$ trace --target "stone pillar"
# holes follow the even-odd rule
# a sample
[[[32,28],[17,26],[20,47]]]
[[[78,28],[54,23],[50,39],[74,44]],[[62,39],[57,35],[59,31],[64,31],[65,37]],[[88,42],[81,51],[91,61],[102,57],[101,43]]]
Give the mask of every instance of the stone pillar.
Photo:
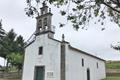
[[[60,60],[61,58],[60,62],[61,60],[60,67],[60,80],[65,80],[66,76],[65,78],[66,74],[65,76],[66,72],[65,69],[66,71],[65,67],[66,69],[65,62],[65,56],[66,58],[65,53],[65,46],[64,35],[62,36],[63,40],[62,38],[61,49],[61,55],[59,56],[61,56]]]

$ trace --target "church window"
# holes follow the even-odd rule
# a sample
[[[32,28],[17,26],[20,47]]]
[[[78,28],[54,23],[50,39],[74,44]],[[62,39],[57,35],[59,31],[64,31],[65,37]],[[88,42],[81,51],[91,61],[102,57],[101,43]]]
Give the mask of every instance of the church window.
[[[39,20],[38,23],[38,27],[40,31],[42,27],[42,20]]]
[[[39,47],[39,55],[42,55],[43,53],[43,47]]]
[[[82,57],[82,67],[84,67],[84,59]]]
[[[44,26],[47,26],[47,18],[44,18]]]
[[[98,62],[96,63],[97,67],[98,69],[99,67]]]

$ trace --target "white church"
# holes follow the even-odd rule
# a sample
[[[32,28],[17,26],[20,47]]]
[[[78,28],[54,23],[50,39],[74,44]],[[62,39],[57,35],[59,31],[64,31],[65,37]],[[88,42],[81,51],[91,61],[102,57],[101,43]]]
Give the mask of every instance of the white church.
[[[72,47],[68,41],[67,43],[64,39],[64,34],[62,37],[62,41],[61,41],[54,39],[54,35],[55,33],[53,27],[54,26],[51,26],[52,19],[52,15],[51,10],[48,10],[48,6],[44,3],[43,2],[43,6],[41,9],[41,15],[40,15],[36,18],[37,22],[35,37],[35,39],[26,46],[25,51],[24,63],[23,70],[22,80],[100,80],[105,78],[106,77],[105,64],[105,60],[104,60],[100,58],[83,51],[76,48]]]

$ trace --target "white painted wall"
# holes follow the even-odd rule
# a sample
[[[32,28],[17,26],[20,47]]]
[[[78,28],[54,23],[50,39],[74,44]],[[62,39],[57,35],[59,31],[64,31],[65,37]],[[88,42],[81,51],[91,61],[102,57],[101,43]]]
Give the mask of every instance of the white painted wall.
[[[0,57],[0,66],[5,66],[6,62],[4,58]]]
[[[35,42],[31,44],[31,45],[26,48],[25,55],[24,66],[23,71],[23,75],[22,80],[34,80],[34,70],[35,66],[40,66],[44,65],[45,67],[45,80],[60,80],[60,43],[56,41],[49,39],[47,34],[43,35],[37,36]],[[41,46],[43,46],[43,55],[38,55],[38,48]],[[53,76],[48,76],[49,71],[50,72],[53,72]]]
[[[87,68],[91,69],[90,70],[91,78],[90,80],[101,80],[101,79],[105,78],[106,74],[105,76],[105,65],[104,61],[98,59],[85,54],[79,52],[71,49],[67,46],[66,47],[66,51],[67,49],[66,54],[66,80],[87,80]],[[84,67],[82,67],[82,57],[84,60]],[[99,65],[99,68],[97,68],[97,61]]]
[[[60,48],[61,43],[59,42],[48,38],[48,34],[44,34],[44,35],[37,36],[35,42],[28,46],[25,51],[25,58],[24,62],[23,75],[22,80],[34,80],[34,72],[35,66],[45,66],[45,80],[60,80]],[[87,80],[87,72],[86,72],[88,67],[89,68],[91,73],[91,80],[99,80],[103,78],[105,78],[105,65],[104,61],[102,61],[98,59],[85,54],[79,52],[69,48],[68,44],[66,44],[66,80]],[[43,46],[43,55],[38,55],[38,48],[41,46]],[[48,76],[49,71],[50,72],[53,72],[53,76]],[[82,65],[82,58],[83,58],[85,63],[83,68]],[[97,68],[97,61],[99,65],[99,66],[98,70]]]

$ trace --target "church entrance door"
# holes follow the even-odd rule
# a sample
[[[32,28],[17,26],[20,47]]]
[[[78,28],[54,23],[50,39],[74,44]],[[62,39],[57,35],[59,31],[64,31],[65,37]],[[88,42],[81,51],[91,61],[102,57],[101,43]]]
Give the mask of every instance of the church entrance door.
[[[87,69],[87,80],[90,80],[90,71],[91,70]]]
[[[33,80],[44,80],[45,74],[45,67],[43,66],[39,66],[35,67],[35,79]]]

